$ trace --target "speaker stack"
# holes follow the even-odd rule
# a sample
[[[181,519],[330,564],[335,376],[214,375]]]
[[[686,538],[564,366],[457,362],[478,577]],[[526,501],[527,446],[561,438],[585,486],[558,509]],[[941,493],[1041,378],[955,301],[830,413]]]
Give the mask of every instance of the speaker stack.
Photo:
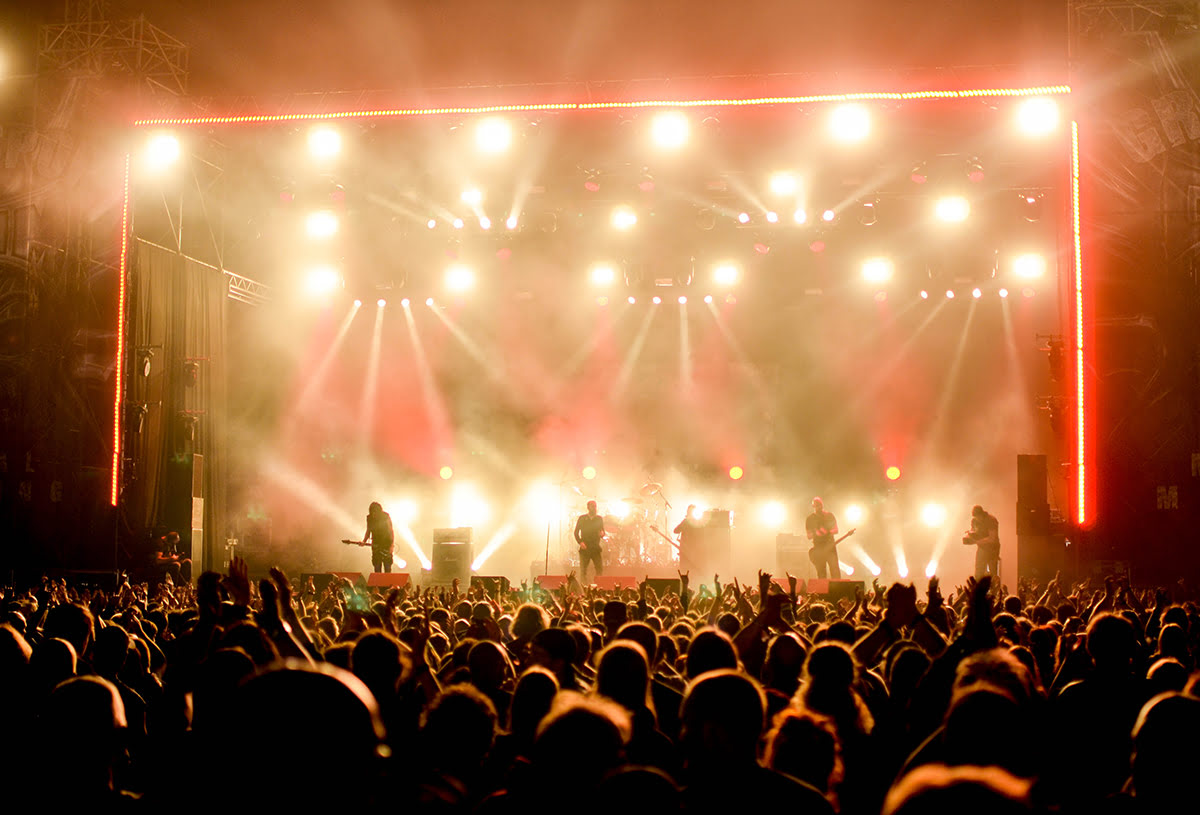
[[[1046,455],[1017,455],[1017,500],[1016,509],[1017,565],[1019,578],[1036,580],[1044,584],[1054,576],[1055,572],[1065,567],[1065,542],[1062,535],[1052,533],[1048,496],[1048,482],[1047,459]]]
[[[460,589],[465,590],[470,584],[473,555],[472,538],[472,528],[439,528],[434,530],[434,541],[432,555],[432,568],[430,576],[429,585],[440,587],[450,587],[455,579],[459,580]]]

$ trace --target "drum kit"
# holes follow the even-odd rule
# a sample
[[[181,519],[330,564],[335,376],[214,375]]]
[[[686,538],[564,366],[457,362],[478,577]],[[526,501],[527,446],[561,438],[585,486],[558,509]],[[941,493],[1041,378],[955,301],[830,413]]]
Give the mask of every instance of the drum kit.
[[[606,536],[604,544],[605,568],[621,566],[631,567],[672,566],[678,562],[677,550],[652,531],[654,526],[662,527],[667,524],[670,505],[663,494],[661,483],[648,482],[633,494],[608,500],[597,498],[598,510],[603,517]],[[587,512],[584,506],[572,509],[575,516]],[[586,498],[578,488],[572,488],[582,498]]]

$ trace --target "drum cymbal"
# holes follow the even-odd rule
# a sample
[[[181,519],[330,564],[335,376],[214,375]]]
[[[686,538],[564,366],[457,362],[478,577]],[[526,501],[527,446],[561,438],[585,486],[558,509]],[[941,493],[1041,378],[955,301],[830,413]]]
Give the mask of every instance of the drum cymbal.
[[[644,485],[640,490],[640,494],[647,497],[656,495],[660,493],[662,489],[662,485],[655,482],[651,482]]]

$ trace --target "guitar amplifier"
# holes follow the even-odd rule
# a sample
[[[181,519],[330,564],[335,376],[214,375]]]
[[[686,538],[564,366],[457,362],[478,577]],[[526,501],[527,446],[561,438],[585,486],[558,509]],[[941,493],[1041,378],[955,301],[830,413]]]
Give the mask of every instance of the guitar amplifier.
[[[435,528],[433,531],[433,541],[435,544],[446,543],[472,543],[472,527],[458,527],[454,528]]]
[[[791,574],[798,577],[807,573],[809,563],[808,552],[810,547],[805,535],[782,533],[777,535],[776,544],[777,566],[777,572],[781,575]]]

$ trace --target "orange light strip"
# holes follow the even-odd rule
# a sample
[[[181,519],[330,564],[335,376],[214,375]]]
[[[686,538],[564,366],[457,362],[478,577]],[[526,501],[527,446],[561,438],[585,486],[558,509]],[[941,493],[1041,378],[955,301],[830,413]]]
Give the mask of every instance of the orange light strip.
[[[129,242],[130,170],[130,156],[126,155],[125,165],[119,266],[117,340],[115,371],[113,434],[113,451],[111,480],[111,505],[116,508],[119,498],[121,459],[122,450],[121,443],[122,420],[123,372],[125,345],[125,337],[127,270],[127,262]]]
[[[266,123],[366,118],[394,118],[439,115],[463,115],[510,112],[653,108],[732,107],[880,100],[915,100],[1001,97],[1054,96],[1071,94],[1070,85],[1054,85],[1019,88],[1006,88],[894,92],[876,91],[823,95],[685,100],[618,101],[580,103],[556,103],[470,107],[412,108],[310,113],[137,119],[132,123],[136,126]]]
[[[1074,309],[1074,349],[1076,420],[1075,456],[1076,476],[1076,523],[1082,527],[1089,521],[1088,512],[1090,508],[1087,500],[1090,484],[1086,438],[1088,426],[1086,420],[1087,396],[1085,382],[1085,352],[1083,266],[1080,208],[1080,171],[1078,123],[1072,120],[1071,129],[1071,199],[1074,259],[1073,268]]]

